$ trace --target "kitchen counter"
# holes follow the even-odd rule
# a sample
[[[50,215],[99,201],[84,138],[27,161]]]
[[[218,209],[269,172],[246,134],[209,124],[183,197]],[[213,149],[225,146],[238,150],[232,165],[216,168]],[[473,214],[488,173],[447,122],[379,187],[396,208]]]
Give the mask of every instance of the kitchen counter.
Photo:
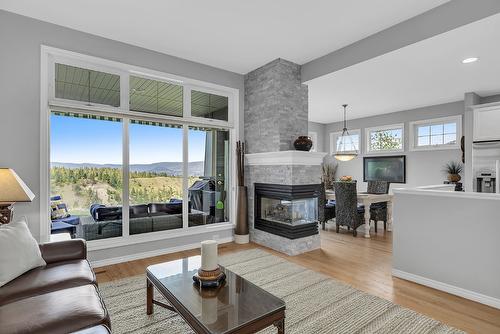
[[[500,308],[500,263],[498,259],[500,252],[500,195],[493,193],[455,192],[447,184],[414,188],[394,189],[393,230],[393,276],[416,282],[491,306]]]

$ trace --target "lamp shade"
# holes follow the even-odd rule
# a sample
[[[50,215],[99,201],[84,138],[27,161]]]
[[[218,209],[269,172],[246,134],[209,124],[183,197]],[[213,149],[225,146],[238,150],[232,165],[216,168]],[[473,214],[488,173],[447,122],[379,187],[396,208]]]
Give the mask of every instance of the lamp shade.
[[[15,171],[9,168],[0,168],[0,203],[30,202],[34,199],[35,195],[33,193],[15,172]]]

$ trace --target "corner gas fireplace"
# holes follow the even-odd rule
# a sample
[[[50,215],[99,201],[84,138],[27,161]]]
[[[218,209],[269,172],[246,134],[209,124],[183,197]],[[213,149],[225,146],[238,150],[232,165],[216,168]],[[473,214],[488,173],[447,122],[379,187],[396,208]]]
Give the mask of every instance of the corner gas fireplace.
[[[318,234],[318,208],[319,184],[301,185],[288,185],[259,183],[255,183],[254,228],[290,239],[296,239],[310,236]]]

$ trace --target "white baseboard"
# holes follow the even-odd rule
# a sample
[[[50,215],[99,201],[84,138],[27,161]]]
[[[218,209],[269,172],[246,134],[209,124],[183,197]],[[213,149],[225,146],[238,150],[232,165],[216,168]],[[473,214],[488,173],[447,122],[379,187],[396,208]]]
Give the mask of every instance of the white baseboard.
[[[410,281],[433,288],[442,291],[461,297],[483,304],[499,309],[500,309],[500,299],[488,296],[483,294],[468,290],[445,283],[434,280],[410,273],[395,269],[392,270],[392,275],[396,277]]]
[[[111,258],[100,260],[90,261],[93,268],[97,268],[109,265],[131,261],[151,257],[177,252],[199,248],[200,248],[200,242],[196,243],[178,246],[166,248],[150,251]],[[233,242],[234,238],[232,237],[228,237],[226,238],[222,238],[217,240],[219,244]]]

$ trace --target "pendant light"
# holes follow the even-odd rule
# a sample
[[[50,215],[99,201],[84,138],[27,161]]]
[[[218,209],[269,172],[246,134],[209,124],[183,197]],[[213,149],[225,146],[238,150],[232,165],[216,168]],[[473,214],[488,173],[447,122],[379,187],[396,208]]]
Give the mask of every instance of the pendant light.
[[[342,106],[344,110],[344,124],[342,133],[337,144],[337,151],[334,156],[337,160],[342,161],[349,161],[355,158],[358,154],[357,149],[353,141],[351,136],[349,134],[347,127],[346,112],[347,104],[343,104]]]

